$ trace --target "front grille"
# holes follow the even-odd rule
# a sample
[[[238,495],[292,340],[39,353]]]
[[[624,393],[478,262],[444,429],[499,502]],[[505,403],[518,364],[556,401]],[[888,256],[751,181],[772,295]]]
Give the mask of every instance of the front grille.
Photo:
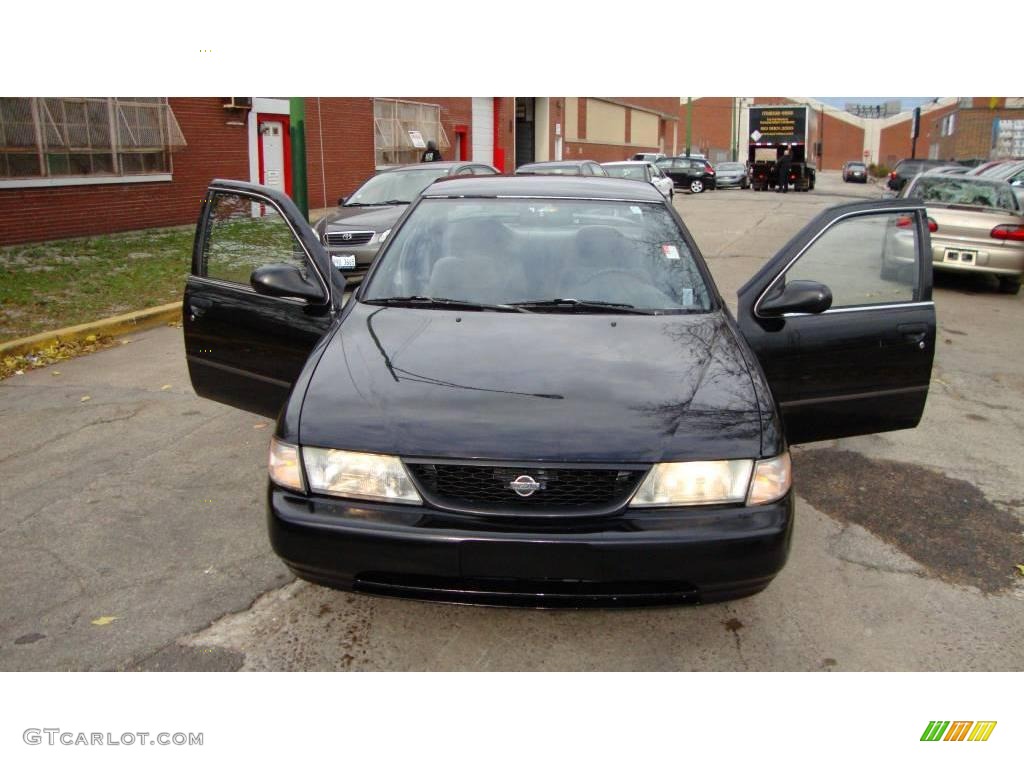
[[[327,244],[335,247],[356,246],[368,244],[375,234],[375,231],[343,231],[341,232],[328,232],[326,236]]]
[[[611,511],[621,506],[633,494],[645,470],[629,469],[554,468],[494,466],[430,463],[409,463],[408,467],[429,500],[440,506],[469,512],[492,513],[544,512],[599,513]],[[531,479],[538,487],[525,497],[511,487],[522,477]],[[519,490],[530,490],[531,482],[523,481]]]

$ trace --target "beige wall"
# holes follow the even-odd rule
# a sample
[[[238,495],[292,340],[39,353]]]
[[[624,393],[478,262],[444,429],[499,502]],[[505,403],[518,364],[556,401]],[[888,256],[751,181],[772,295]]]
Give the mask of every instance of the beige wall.
[[[626,111],[624,107],[595,99],[588,99],[586,110],[587,140],[600,143],[625,144],[625,129]],[[656,137],[653,144],[657,144]]]
[[[659,117],[652,113],[643,112],[636,110],[631,110],[631,133],[630,143],[647,146],[659,146]]]

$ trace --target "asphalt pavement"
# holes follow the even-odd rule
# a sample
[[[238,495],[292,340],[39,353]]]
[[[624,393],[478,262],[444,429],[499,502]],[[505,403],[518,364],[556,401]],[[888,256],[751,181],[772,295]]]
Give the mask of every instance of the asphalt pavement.
[[[797,516],[791,561],[768,589],[752,598],[710,606],[614,611],[537,611],[440,605],[341,593],[295,581],[271,553],[265,530],[263,501],[267,444],[273,427],[268,420],[196,398],[189,385],[180,328],[165,327],[126,338],[128,344],[0,381],[0,670],[163,669],[762,670],[1020,670],[1024,664],[1024,579],[1014,566],[1024,562],[1021,527],[1024,510],[1024,365],[1019,331],[1024,325],[1024,296],[1002,296],[988,280],[937,276],[935,292],[939,329],[932,384],[923,420],[918,429],[817,444],[795,450]],[[815,192],[786,194],[731,190],[676,196],[676,205],[693,233],[723,294],[735,306],[735,290],[821,209],[851,199],[880,197],[880,187],[844,184],[836,173],[821,173]]]

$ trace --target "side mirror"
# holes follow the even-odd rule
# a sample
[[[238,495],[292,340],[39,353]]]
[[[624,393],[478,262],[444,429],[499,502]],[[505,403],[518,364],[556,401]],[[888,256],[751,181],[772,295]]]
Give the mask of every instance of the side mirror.
[[[783,289],[764,299],[757,309],[757,314],[764,317],[779,317],[786,313],[799,313],[818,314],[825,311],[831,307],[833,297],[829,288],[823,284],[814,281],[794,280],[785,285]]]
[[[347,196],[343,196],[338,198],[337,204],[339,207],[344,205],[346,202],[348,198]]]
[[[250,277],[250,284],[257,293],[270,296],[294,298],[302,299],[316,303],[323,302],[326,298],[322,286],[314,279],[304,274],[297,265],[281,263],[262,266],[253,271]]]

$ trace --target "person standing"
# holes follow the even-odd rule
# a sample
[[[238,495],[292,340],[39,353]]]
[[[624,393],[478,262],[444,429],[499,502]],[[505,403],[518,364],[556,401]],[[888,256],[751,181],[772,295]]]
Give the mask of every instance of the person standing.
[[[790,150],[787,148],[779,159],[777,166],[777,184],[776,191],[784,193],[788,191],[788,180],[791,164]]]
[[[431,162],[440,161],[443,159],[441,154],[433,140],[429,140],[427,143],[427,147],[421,157],[421,162]]]

